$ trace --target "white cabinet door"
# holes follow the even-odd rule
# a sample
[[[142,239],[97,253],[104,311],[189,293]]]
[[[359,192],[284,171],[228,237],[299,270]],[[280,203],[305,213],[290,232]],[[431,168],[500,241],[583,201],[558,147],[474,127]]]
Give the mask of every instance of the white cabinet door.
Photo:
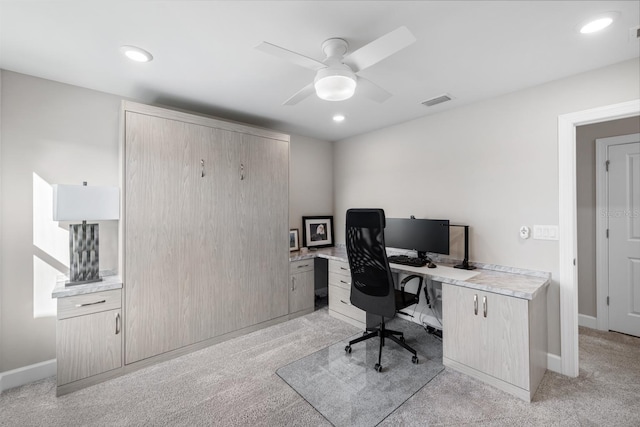
[[[122,349],[120,309],[117,309],[63,319],[57,322],[57,385],[59,386],[121,367],[122,355]]]

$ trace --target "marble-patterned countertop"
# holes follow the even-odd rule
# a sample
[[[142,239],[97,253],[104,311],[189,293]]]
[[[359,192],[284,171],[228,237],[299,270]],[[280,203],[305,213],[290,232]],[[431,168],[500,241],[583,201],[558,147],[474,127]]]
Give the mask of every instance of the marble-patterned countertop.
[[[399,273],[417,274],[444,283],[530,300],[549,285],[551,277],[550,273],[482,263],[469,263],[477,268],[473,270],[465,270],[453,268],[459,261],[437,256],[434,260],[438,268],[431,269],[427,267],[414,267],[390,263],[392,271]],[[291,253],[290,260],[293,261],[318,257],[346,262],[348,261],[345,246],[335,246],[337,247],[323,248],[305,253],[295,252]]]
[[[102,281],[89,283],[80,285],[65,286],[66,281],[68,278],[64,276],[59,276],[54,289],[52,292],[52,298],[59,298],[92,293],[116,289],[120,289],[124,286],[121,278],[113,272],[105,272],[101,272]]]

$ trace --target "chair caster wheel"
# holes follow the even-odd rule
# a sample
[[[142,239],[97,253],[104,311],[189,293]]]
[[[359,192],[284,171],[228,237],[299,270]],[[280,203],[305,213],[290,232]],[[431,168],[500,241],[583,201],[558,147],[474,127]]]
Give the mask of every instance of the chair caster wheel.
[[[399,338],[400,342],[403,342],[404,344],[405,340],[404,336],[400,336]]]
[[[419,360],[418,361],[418,357],[414,355],[412,358],[412,363],[417,364]]]
[[[350,345],[347,345],[345,348],[345,352],[350,354],[352,350]]]
[[[362,335],[362,336],[366,336],[368,333],[368,331],[364,331]]]
[[[380,364],[376,364],[374,367],[374,368],[377,372],[381,372],[382,370],[382,366]]]

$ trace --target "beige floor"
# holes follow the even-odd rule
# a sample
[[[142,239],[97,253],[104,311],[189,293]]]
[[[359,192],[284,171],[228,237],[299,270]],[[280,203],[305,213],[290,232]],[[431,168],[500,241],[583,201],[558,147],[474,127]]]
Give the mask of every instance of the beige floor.
[[[359,332],[356,328],[328,316],[325,308],[312,314],[193,353],[59,398],[55,398],[55,386],[53,377],[0,394],[0,426],[112,426],[167,425],[321,426],[330,425],[325,419],[275,374],[276,369]],[[606,333],[580,328],[580,376],[574,380],[548,371],[532,403],[526,403],[456,372],[445,370],[380,424],[384,426],[538,425],[543,426],[640,426],[640,339],[613,333]]]

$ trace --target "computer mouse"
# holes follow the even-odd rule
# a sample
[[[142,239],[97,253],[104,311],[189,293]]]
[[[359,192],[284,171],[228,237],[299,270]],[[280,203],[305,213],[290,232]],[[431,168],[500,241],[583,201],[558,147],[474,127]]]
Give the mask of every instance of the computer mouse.
[[[435,263],[431,262],[430,261],[427,265],[428,268],[435,268],[438,266]]]

